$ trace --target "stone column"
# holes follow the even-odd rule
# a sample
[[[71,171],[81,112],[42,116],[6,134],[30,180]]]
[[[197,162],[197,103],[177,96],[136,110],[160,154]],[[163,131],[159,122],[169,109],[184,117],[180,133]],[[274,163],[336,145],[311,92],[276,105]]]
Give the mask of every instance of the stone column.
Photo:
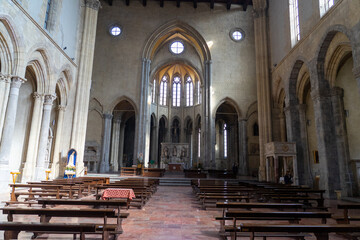
[[[119,144],[119,156],[118,160],[119,164],[119,168],[123,167],[123,155],[124,139],[125,125],[124,123],[121,125],[120,126]]]
[[[309,64],[309,70],[311,83],[312,87],[311,92],[311,96],[313,100],[315,119],[315,124],[317,135],[320,170],[320,189],[327,189],[326,197],[336,198],[335,190],[340,190],[340,178],[339,163],[337,149],[335,128],[333,110],[332,106],[329,82],[328,80],[324,79],[324,66],[322,63],[318,63],[318,59],[312,59]]]
[[[150,140],[150,123],[149,121],[150,117],[148,113],[149,108],[151,103],[148,102],[148,98],[149,94],[148,90],[149,88],[149,82],[150,68],[151,60],[144,58],[142,61],[141,85],[140,92],[140,103],[139,114],[137,120],[137,127],[136,132],[137,130],[135,146],[136,151],[134,154],[134,158],[136,158],[140,152],[143,154],[144,158],[143,160],[146,167],[149,160],[149,147],[148,147]]]
[[[78,71],[76,90],[75,106],[72,130],[71,143],[70,147],[75,149],[77,152],[76,171],[76,175],[79,176],[83,174],[84,164],[83,162],[87,123],[88,113],[91,82],[91,77],[93,65],[93,61],[95,42],[98,11],[100,4],[100,0],[85,0],[85,5],[84,24],[82,37],[80,57]]]
[[[111,161],[112,171],[117,172],[119,169],[119,151],[120,135],[121,117],[117,116],[116,115],[113,121],[112,136],[111,156]]]
[[[239,119],[238,121],[238,125],[239,145],[239,175],[244,176],[250,175],[249,174],[248,162],[247,153],[247,119]]]
[[[31,123],[28,144],[27,148],[26,161],[23,169],[22,178],[22,182],[25,182],[33,180],[32,179],[35,168],[37,154],[38,152],[38,147],[40,131],[41,121],[42,117],[43,103],[43,95],[36,92],[33,93],[34,102]]]
[[[52,157],[53,161],[51,169],[51,175],[55,178],[56,178],[63,174],[63,173],[59,171],[61,170],[60,159],[61,148],[62,144],[61,145],[62,131],[64,116],[64,114],[66,110],[66,106],[60,105],[59,105],[57,109],[58,111],[57,121],[56,128],[56,132],[54,149]]]
[[[296,142],[296,147],[297,159],[302,159],[298,164],[298,171],[295,175],[300,176],[300,184],[309,184],[309,180],[307,174],[309,172],[308,167],[308,157],[307,140],[306,123],[306,119],[305,112],[306,106],[297,104],[298,105],[292,105],[288,107],[284,108],[285,115],[286,115],[287,128],[287,132],[288,142]]]
[[[6,108],[8,100],[10,85],[11,79],[10,75],[2,74],[0,71],[0,139],[1,141],[2,132],[5,116]]]
[[[104,114],[103,115],[104,121],[103,130],[102,149],[101,157],[100,170],[101,173],[108,172],[109,172],[109,156],[110,150],[111,132],[111,128],[112,114],[106,113]]]
[[[205,80],[203,86],[203,90],[204,90],[202,95],[203,99],[202,104],[203,102],[203,114],[201,120],[202,121],[201,126],[202,141],[201,148],[201,156],[203,163],[206,168],[213,169],[215,168],[215,148],[214,148],[216,140],[215,131],[214,133],[215,125],[215,120],[213,117],[211,109],[211,101],[212,69],[212,62],[213,61],[209,60],[205,62]]]
[[[306,109],[306,105],[304,104],[300,104],[296,107],[298,107],[300,128],[300,139],[299,146],[295,146],[298,153],[300,150],[302,154],[297,153],[298,157],[295,159],[299,159],[299,162],[297,162],[297,168],[298,170],[297,175],[300,182],[300,184],[311,185],[312,185],[313,182],[311,178],[310,169],[310,162],[308,144],[307,128]]]
[[[53,101],[56,99],[56,96],[52,94],[48,94],[44,96],[43,113],[43,115],[41,125],[39,143],[38,154],[36,163],[35,174],[33,178],[33,179],[38,181],[45,180],[45,169],[48,167],[46,162],[45,162],[48,151],[47,146],[49,134],[50,120]]]
[[[350,156],[348,138],[346,127],[346,121],[344,112],[345,112],[343,99],[344,95],[344,90],[338,87],[333,87],[331,90],[331,99],[332,103],[336,135],[337,142],[338,160],[339,158],[340,181],[342,192],[342,196],[351,196],[353,192],[353,187],[350,183],[355,183],[350,170]]]
[[[265,155],[264,157],[265,149],[265,144],[272,141],[272,132],[271,109],[271,97],[269,71],[268,41],[267,16],[267,10],[268,8],[266,0],[253,0],[254,18],[255,53],[256,57],[256,68],[257,90],[257,95],[259,130],[260,159],[259,174],[259,180],[261,181],[265,180]]]
[[[10,90],[9,98],[6,111],[2,136],[0,150],[0,165],[8,165],[13,137],[14,130],[16,118],[19,91],[21,84],[25,82],[26,80],[20,77],[14,76],[12,78]]]

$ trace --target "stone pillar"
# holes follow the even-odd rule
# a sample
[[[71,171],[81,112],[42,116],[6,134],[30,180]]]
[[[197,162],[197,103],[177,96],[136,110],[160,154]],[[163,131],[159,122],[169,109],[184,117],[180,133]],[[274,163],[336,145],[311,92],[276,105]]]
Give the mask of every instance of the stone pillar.
[[[9,94],[10,85],[11,79],[10,75],[2,74],[0,71],[0,141],[1,139],[2,133],[5,116],[6,108],[8,100]]]
[[[115,172],[118,172],[119,168],[119,151],[120,135],[121,117],[117,116],[116,115],[113,121],[112,136],[111,156],[111,164],[112,168],[111,170]]]
[[[152,135],[151,144],[152,152],[152,156],[150,156],[150,160],[154,160],[154,164],[157,164],[157,160],[156,162],[158,151],[158,140],[157,138],[158,134],[158,130],[157,125],[153,125],[151,130],[152,132],[151,137]]]
[[[334,119],[337,144],[337,149],[339,162],[340,178],[340,183],[342,191],[342,196],[351,196],[353,192],[353,187],[351,184],[356,182],[353,178],[350,169],[350,154],[349,150],[348,137],[346,127],[346,121],[344,112],[345,112],[343,99],[344,95],[344,90],[338,87],[331,88],[331,98],[333,110]]]
[[[38,154],[36,163],[35,174],[33,178],[33,179],[38,181],[45,180],[45,170],[48,166],[46,162],[45,162],[48,151],[47,146],[49,134],[50,120],[53,101],[56,99],[56,96],[52,94],[48,94],[44,96],[43,113],[43,115],[41,125],[39,143]]]
[[[109,155],[110,151],[111,131],[111,125],[112,117],[113,117],[111,114],[107,113],[108,114],[103,114],[104,121],[103,130],[102,149],[101,157],[100,170],[101,173],[108,172],[109,172]]]
[[[245,176],[249,175],[249,171],[247,153],[247,120],[245,119],[239,119],[238,121],[238,125],[239,145],[239,175],[244,176]]]
[[[328,190],[328,197],[335,197],[335,190],[340,190],[340,177],[339,164],[337,150],[336,139],[334,131],[335,127],[333,121],[332,105],[331,101],[330,96],[326,96],[320,95],[319,91],[313,90],[311,94],[314,104],[315,119],[317,135],[320,167],[320,188]]]
[[[297,154],[297,158],[300,162],[297,162],[297,167],[298,171],[297,174],[300,184],[308,185],[312,186],[313,180],[311,179],[310,166],[310,162],[308,144],[307,128],[306,109],[306,105],[304,104],[300,104],[296,107],[298,107],[300,128],[300,139],[299,146],[300,147],[296,146]],[[298,151],[301,151],[301,154],[298,153]]]
[[[33,93],[34,102],[31,123],[28,144],[27,148],[26,161],[23,169],[22,178],[22,182],[32,181],[33,174],[35,169],[37,153],[38,153],[38,149],[40,130],[42,116],[43,106],[43,95],[36,92]]]
[[[205,62],[205,79],[203,87],[203,102],[202,100],[203,106],[203,114],[201,120],[202,121],[201,126],[202,141],[201,148],[201,156],[203,163],[206,168],[213,169],[215,168],[215,149],[214,147],[216,142],[216,138],[214,130],[215,128],[215,120],[213,117],[211,109],[211,98],[212,92],[211,94],[212,76],[212,62],[213,61],[209,60]]]
[[[123,155],[124,139],[125,125],[124,123],[121,125],[120,126],[119,144],[119,156],[118,160],[119,164],[119,168],[123,167],[124,163],[123,165]]]
[[[135,147],[136,151],[134,154],[134,158],[135,160],[139,153],[143,154],[144,158],[143,160],[146,167],[149,160],[149,146],[150,139],[149,141],[150,135],[150,123],[149,121],[150,117],[148,112],[151,102],[149,103],[148,99],[149,93],[148,91],[149,87],[149,82],[150,68],[151,60],[144,58],[142,61],[141,85],[140,92],[140,103],[139,114],[137,119],[136,138]]]
[[[306,106],[297,104],[298,105],[292,105],[284,109],[286,117],[287,127],[287,137],[289,142],[296,142],[296,147],[297,159],[300,159],[300,162],[297,163],[298,168],[297,176],[300,176],[300,184],[309,184],[309,181],[307,173],[309,172],[308,167],[308,161],[309,163],[308,157],[307,140],[306,123],[306,119],[305,112]]]
[[[259,180],[261,181],[265,180],[266,173],[265,172],[265,144],[272,141],[272,132],[271,109],[271,93],[270,89],[269,66],[268,45],[267,12],[268,7],[266,0],[253,0],[254,18],[255,53],[256,57],[256,69],[257,91],[257,95],[259,130],[260,159],[259,174]]]
[[[56,130],[55,143],[54,147],[53,156],[52,157],[53,161],[51,169],[51,174],[53,178],[57,178],[64,173],[60,172],[61,168],[60,159],[61,148],[62,144],[61,145],[62,129],[63,126],[64,114],[67,106],[59,105],[57,109],[58,111],[57,121]]]
[[[13,76],[11,80],[10,90],[9,97],[6,110],[6,114],[3,128],[2,137],[0,145],[0,191],[3,191],[3,189],[7,189],[7,184],[10,182],[9,164],[11,149],[16,118],[18,100],[20,85],[26,81],[26,79],[17,76]]]
[[[79,176],[83,174],[84,165],[83,161],[86,133],[88,113],[91,82],[91,77],[93,65],[93,61],[95,42],[98,11],[100,4],[100,0],[85,0],[85,4],[84,25],[82,37],[80,57],[78,71],[78,76],[77,78],[75,106],[72,130],[71,143],[70,147],[75,149],[77,152],[76,171],[76,175]]]

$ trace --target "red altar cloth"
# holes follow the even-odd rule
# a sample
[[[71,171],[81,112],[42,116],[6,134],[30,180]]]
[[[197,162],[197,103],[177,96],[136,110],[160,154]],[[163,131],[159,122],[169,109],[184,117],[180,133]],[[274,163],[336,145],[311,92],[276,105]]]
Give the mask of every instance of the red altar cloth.
[[[101,197],[103,200],[113,198],[127,198],[131,200],[136,197],[135,196],[134,191],[131,189],[112,188],[111,188],[108,188],[104,190]]]

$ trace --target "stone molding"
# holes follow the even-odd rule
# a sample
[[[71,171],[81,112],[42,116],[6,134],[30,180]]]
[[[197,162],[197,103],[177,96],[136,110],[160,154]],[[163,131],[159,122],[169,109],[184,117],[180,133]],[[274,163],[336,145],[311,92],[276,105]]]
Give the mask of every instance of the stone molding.
[[[354,67],[353,70],[352,70],[355,77],[356,78],[360,78],[360,66],[356,66],[358,67]]]
[[[22,78],[18,76],[12,76],[11,79],[11,88],[17,88],[19,89],[22,83],[26,82],[27,80],[24,78]]]
[[[39,92],[34,92],[32,95],[34,99],[39,99],[44,95],[42,94],[37,93]]]
[[[4,81],[6,83],[10,83],[11,79],[10,81],[11,78],[11,75],[7,74],[4,74],[0,72],[0,82]]]
[[[99,9],[100,7],[101,9],[101,4],[99,0],[85,0],[85,6],[94,10],[98,11]]]
[[[44,105],[52,105],[53,101],[56,99],[56,95],[54,94],[45,94],[44,97]]]
[[[62,105],[59,105],[57,108],[58,111],[62,111],[65,112],[66,110],[66,106]]]

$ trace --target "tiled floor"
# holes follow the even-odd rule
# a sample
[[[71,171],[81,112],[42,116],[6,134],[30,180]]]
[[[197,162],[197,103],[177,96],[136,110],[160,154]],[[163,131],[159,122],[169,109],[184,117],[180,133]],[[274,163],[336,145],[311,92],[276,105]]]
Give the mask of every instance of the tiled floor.
[[[201,210],[200,206],[193,193],[191,187],[181,187],[159,186],[157,191],[147,203],[143,209],[139,209],[133,208],[129,209],[130,216],[123,221],[123,225],[124,233],[117,238],[120,239],[162,240],[186,240],[197,239],[202,240],[221,239],[219,236],[219,222],[215,221],[214,216],[220,215],[220,211],[215,209],[213,210]],[[63,222],[94,222],[94,219],[69,219],[55,218],[50,221]],[[14,221],[30,221],[39,222],[39,217],[21,216],[16,216]],[[40,239],[72,239],[72,235],[51,235],[51,238],[44,234]],[[20,239],[30,239],[32,234],[22,232],[19,236]],[[313,223],[320,224],[320,219],[303,221],[302,224]],[[337,201],[330,201],[326,200],[326,206],[336,206]],[[335,234],[331,234],[330,239],[337,240],[342,238]],[[5,215],[0,215],[1,220],[6,220]],[[98,239],[102,237],[94,235],[93,239]],[[6,196],[2,196],[2,200],[6,200]],[[329,223],[334,223],[334,220],[329,220]],[[316,238],[309,237],[312,240]],[[334,211],[335,207],[330,210]],[[245,238],[237,238],[240,239],[247,239]]]

